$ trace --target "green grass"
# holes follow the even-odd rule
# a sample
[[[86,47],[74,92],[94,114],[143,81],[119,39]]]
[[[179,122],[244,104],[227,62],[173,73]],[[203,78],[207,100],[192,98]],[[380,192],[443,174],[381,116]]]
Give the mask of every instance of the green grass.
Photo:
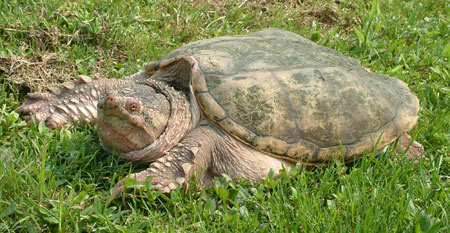
[[[128,0],[118,1],[0,1],[0,80],[2,84],[0,102],[0,232],[88,232],[92,231],[121,232],[332,232],[450,232],[450,4],[445,0],[428,1],[414,0],[410,1],[394,0],[369,2],[358,0],[336,4],[332,1],[265,1],[265,5],[257,1],[187,1],[183,3],[161,0],[135,1]],[[20,104],[27,91],[42,89],[49,83],[55,83],[81,74],[117,78],[139,71],[146,62],[157,59],[184,43],[222,35],[246,34],[267,27],[283,28],[294,32],[360,60],[363,65],[375,72],[384,73],[405,81],[421,101],[420,121],[410,132],[425,146],[429,162],[423,160],[415,167],[409,160],[396,157],[391,149],[377,157],[369,156],[351,166],[345,166],[337,160],[329,168],[306,171],[297,170],[278,179],[255,184],[244,181],[237,184],[224,177],[216,180],[214,187],[203,189],[193,184],[186,194],[180,188],[167,196],[155,191],[136,191],[136,198],[117,199],[108,206],[107,201],[113,186],[118,180],[133,171],[138,171],[147,167],[123,162],[103,152],[99,144],[95,127],[79,126],[53,131],[40,124],[27,127],[14,111]],[[58,54],[51,62],[31,65],[23,62],[41,62],[50,53]]]

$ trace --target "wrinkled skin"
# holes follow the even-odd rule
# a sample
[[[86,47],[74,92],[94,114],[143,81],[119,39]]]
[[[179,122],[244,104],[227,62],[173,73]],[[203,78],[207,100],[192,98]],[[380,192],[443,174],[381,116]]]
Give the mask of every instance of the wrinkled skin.
[[[166,193],[184,183],[195,173],[199,172],[200,183],[207,184],[215,177],[225,173],[235,179],[241,178],[255,181],[259,181],[265,178],[272,168],[277,176],[282,168],[293,168],[294,163],[269,156],[251,148],[236,140],[206,119],[201,119],[197,122],[191,118],[184,121],[194,128],[188,132],[177,131],[178,134],[186,135],[164,155],[151,164],[149,169],[129,176],[143,182],[149,175],[153,178],[151,182]],[[167,135],[162,136],[162,128],[154,126],[167,126],[174,129],[168,119],[168,100],[160,98],[161,94],[150,92],[150,98],[148,94],[140,96],[118,95],[113,96],[109,95],[98,103],[98,117],[99,133],[103,147],[108,151],[115,150],[124,153],[139,150],[154,143],[155,139],[161,137],[168,141]],[[121,181],[115,188],[112,198],[120,194],[125,181]],[[161,106],[161,108],[144,107],[145,105],[156,106]],[[148,99],[153,99],[150,103]],[[255,167],[255,163],[260,166]]]
[[[23,119],[30,120],[32,116],[38,121],[45,121],[48,127],[55,128],[80,120],[97,122],[102,146],[105,150],[132,162],[151,162],[148,169],[128,176],[144,183],[148,177],[153,177],[150,182],[165,193],[184,184],[196,174],[201,184],[209,184],[213,178],[225,173],[234,180],[245,179],[257,182],[263,180],[273,169],[275,177],[279,175],[281,169],[294,167],[298,161],[279,157],[255,149],[224,130],[214,121],[207,117],[201,109],[191,84],[190,75],[200,72],[199,63],[193,56],[183,55],[150,63],[146,72],[140,72],[121,80],[81,77],[79,81],[64,83],[60,89],[53,89],[48,93],[32,93],[27,95],[27,99],[17,110]],[[408,136],[402,136],[400,151],[405,151],[412,146],[405,156],[415,158],[423,153],[423,147]],[[124,179],[115,186],[111,199],[120,195],[124,188]],[[329,160],[324,161],[320,164],[308,164],[312,166],[326,166]],[[340,153],[335,153],[330,158],[340,158]],[[368,150],[374,145],[367,145]]]
[[[104,149],[110,152],[115,151],[123,153],[142,149],[151,144],[159,137],[166,127],[170,111],[169,101],[164,96],[155,92],[153,89],[145,85],[137,85],[135,89],[125,88],[119,89],[116,95],[109,95],[98,103],[98,116],[97,123],[99,128],[98,132]]]

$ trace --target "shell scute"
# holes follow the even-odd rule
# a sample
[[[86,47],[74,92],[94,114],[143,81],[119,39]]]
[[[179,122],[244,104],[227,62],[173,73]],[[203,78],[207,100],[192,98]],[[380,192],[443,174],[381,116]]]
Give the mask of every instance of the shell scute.
[[[317,164],[335,158],[340,155],[349,160],[356,159],[366,151],[377,150],[392,141],[411,128],[417,120],[419,105],[417,99],[402,81],[386,76],[368,72],[355,60],[328,48],[321,46],[293,33],[275,29],[270,29],[244,36],[222,37],[195,42],[182,47],[169,54],[166,59],[190,53],[198,63],[199,71],[192,73],[192,87],[202,110],[210,119],[231,135],[262,152],[299,161],[306,161]],[[378,140],[380,148],[373,148]]]

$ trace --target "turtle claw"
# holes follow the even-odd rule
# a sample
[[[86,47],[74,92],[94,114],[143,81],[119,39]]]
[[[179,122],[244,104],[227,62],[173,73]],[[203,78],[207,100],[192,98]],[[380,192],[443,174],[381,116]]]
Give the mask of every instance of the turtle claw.
[[[69,123],[68,116],[65,116],[60,113],[57,108],[58,98],[56,95],[49,93],[30,93],[25,96],[26,100],[23,104],[15,110],[20,114],[21,118],[29,122],[33,117],[36,122],[44,121],[46,124],[46,126],[52,129],[58,128]]]
[[[17,108],[16,111],[20,114],[23,119],[28,121],[31,120],[31,115],[34,115],[36,120],[39,122],[44,120],[49,116],[49,112],[47,108],[45,106],[44,102],[48,101],[49,96],[44,95],[44,93],[31,93],[26,96],[27,100],[27,101]]]
[[[156,173],[152,172],[153,169],[149,168],[149,169],[136,173],[132,174],[125,178],[119,181],[114,187],[111,195],[109,198],[108,203],[115,199],[121,196],[126,188],[132,188],[130,187],[126,187],[125,183],[126,179],[134,179],[139,182],[144,183],[149,176],[153,177],[152,178],[149,184],[154,186],[156,190],[160,190],[164,193],[169,193],[173,190],[177,188],[185,182],[185,178],[179,177],[175,179],[169,178],[172,176],[166,177],[168,176],[161,176]]]
[[[45,120],[47,128],[54,129],[62,127],[64,125],[68,125],[69,123],[66,118],[62,115],[58,113],[53,113],[55,114],[52,114]]]
[[[149,175],[147,171],[143,171],[141,172],[132,174],[121,180],[114,186],[113,191],[108,201],[109,202],[122,195],[126,187],[125,183],[126,179],[134,179],[139,182],[145,182],[146,179]]]
[[[115,199],[121,196],[126,188],[133,188],[131,187],[126,187],[126,179],[133,179],[138,182],[144,183],[149,176],[153,177],[155,175],[153,174],[147,170],[144,171],[132,174],[121,180],[114,186],[112,193],[108,200],[108,202],[110,202]],[[163,187],[160,182],[156,181],[159,179],[154,179],[152,178],[151,182],[150,180],[150,185],[155,185],[155,186],[157,190],[162,190],[164,194],[165,193],[169,193],[171,189],[166,189],[169,187]]]

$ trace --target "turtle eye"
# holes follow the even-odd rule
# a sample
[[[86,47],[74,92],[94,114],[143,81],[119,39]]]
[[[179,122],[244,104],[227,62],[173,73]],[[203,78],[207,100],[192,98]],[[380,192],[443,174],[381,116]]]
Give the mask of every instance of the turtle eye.
[[[136,111],[140,109],[140,103],[138,101],[132,100],[128,100],[126,106],[128,110],[128,111],[132,112]]]
[[[130,105],[130,110],[133,111],[137,110],[137,105],[138,104],[134,103]]]

